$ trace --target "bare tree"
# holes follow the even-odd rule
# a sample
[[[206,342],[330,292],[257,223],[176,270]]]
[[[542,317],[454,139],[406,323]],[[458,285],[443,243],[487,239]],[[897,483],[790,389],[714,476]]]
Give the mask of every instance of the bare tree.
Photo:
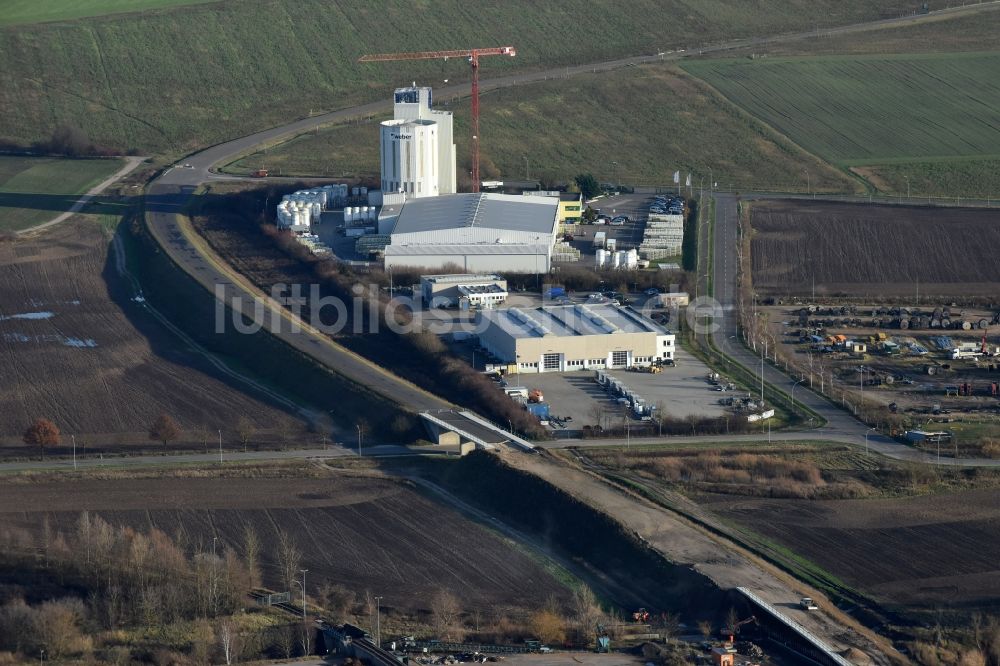
[[[260,585],[261,578],[260,559],[261,543],[258,535],[255,529],[251,523],[248,522],[244,524],[243,533],[243,557],[250,579],[251,586],[256,587]]]
[[[275,628],[275,645],[285,659],[291,658],[294,650],[295,642],[295,625],[283,625]]]
[[[561,644],[565,641],[566,635],[565,621],[563,617],[552,609],[543,609],[533,614],[530,625],[537,638],[544,642],[549,643]]]
[[[303,622],[301,625],[300,642],[304,655],[311,655],[311,629],[308,623]]]
[[[584,635],[593,630],[603,617],[603,612],[592,590],[587,585],[583,585],[574,591],[573,600],[574,615],[580,631]]]
[[[148,433],[149,439],[162,442],[164,449],[168,442],[175,441],[180,435],[180,429],[176,422],[170,416],[165,413],[160,413],[152,424]]]
[[[698,623],[698,627],[704,639],[710,639],[712,632],[712,622],[705,620],[703,620]]]
[[[249,441],[256,433],[256,428],[253,422],[245,416],[240,416],[237,420],[234,429],[242,445],[245,453]]]
[[[231,619],[227,618],[218,623],[217,634],[226,664],[228,665],[233,663],[233,659],[238,653],[237,645],[238,635],[237,629]]]
[[[656,621],[657,627],[663,635],[666,642],[670,641],[672,637],[676,636],[680,630],[680,620],[677,614],[668,612],[664,612],[657,616]]]
[[[278,532],[278,559],[281,575],[287,590],[292,590],[294,581],[297,580],[297,573],[301,567],[301,561],[302,555],[293,538],[287,533],[279,529]]]
[[[26,445],[39,447],[41,456],[44,457],[44,451],[46,447],[58,446],[61,442],[61,434],[58,428],[53,421],[45,418],[38,418],[27,428],[23,435],[23,440]]]
[[[439,590],[431,600],[431,610],[433,626],[437,634],[441,637],[448,637],[453,631],[460,612],[460,608],[459,601],[455,595],[446,590]]]
[[[333,584],[326,580],[319,590],[320,601],[323,607],[328,613],[333,621],[338,621],[346,618],[354,602],[355,596],[352,592],[342,585]]]

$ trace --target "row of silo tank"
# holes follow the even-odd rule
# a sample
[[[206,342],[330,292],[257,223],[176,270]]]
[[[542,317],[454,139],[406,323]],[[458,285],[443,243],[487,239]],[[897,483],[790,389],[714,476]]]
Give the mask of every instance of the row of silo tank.
[[[344,222],[349,225],[369,222],[373,222],[377,220],[377,208],[374,206],[346,206],[343,212]]]
[[[319,224],[322,206],[318,201],[310,201],[299,199],[284,199],[277,205],[276,223],[279,228],[287,228],[296,231],[308,230],[311,224]]]
[[[596,252],[595,263],[597,268],[610,268],[626,270],[633,270],[638,268],[638,253],[634,248],[627,251],[621,250],[612,252],[599,248]]]

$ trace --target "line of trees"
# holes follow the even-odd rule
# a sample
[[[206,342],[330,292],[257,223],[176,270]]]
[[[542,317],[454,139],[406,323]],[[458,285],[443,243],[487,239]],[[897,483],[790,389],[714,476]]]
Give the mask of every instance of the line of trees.
[[[265,656],[285,658],[309,653],[312,628],[300,623],[274,625],[250,620],[245,612],[248,592],[260,584],[261,541],[253,527],[246,524],[238,544],[228,545],[219,540],[194,540],[181,530],[173,538],[156,528],[144,534],[126,526],[113,526],[99,516],[83,512],[67,531],[55,530],[46,517],[37,535],[13,526],[0,529],[0,566],[24,580],[35,580],[31,603],[14,594],[0,607],[0,663],[23,663],[44,653],[49,660],[71,659],[97,663],[164,663],[189,664],[228,663]],[[279,533],[278,564],[286,583],[301,567],[301,555],[288,535]],[[183,645],[121,645],[119,636],[153,632],[159,637],[171,635],[170,627],[177,627]]]
[[[46,449],[59,446],[64,442],[60,428],[49,418],[37,418],[27,427],[22,436],[24,444],[39,450],[40,456],[44,457]],[[173,417],[166,413],[159,413],[151,424],[148,433],[149,440],[161,443],[165,450],[169,444],[180,439],[185,432]],[[245,416],[239,416],[233,426],[233,432],[245,451],[257,432],[255,423]],[[203,427],[198,433],[207,450],[210,431]]]

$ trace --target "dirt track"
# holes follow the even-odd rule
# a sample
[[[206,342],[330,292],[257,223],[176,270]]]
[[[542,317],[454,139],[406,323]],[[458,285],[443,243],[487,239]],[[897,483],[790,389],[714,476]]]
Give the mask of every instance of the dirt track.
[[[186,429],[204,428],[213,432],[221,428],[228,443],[233,438],[230,432],[239,416],[247,416],[259,429],[271,431],[269,438],[281,433],[296,436],[302,428],[296,420],[205,373],[202,361],[179,347],[177,341],[148,320],[132,319],[108,292],[121,290],[119,279],[109,264],[109,239],[96,223],[79,218],[0,246],[0,356],[0,441],[15,448],[0,447],[0,453],[25,454],[18,437],[32,418],[51,417],[65,434],[75,433],[79,444],[109,448],[134,445],[152,446],[145,433],[160,410],[169,413]]]

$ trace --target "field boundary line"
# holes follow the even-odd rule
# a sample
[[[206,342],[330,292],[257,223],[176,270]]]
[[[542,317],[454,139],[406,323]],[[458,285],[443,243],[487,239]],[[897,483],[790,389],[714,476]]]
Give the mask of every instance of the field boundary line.
[[[16,236],[26,236],[33,233],[38,232],[58,224],[82,211],[93,198],[103,192],[105,189],[130,173],[146,160],[146,157],[124,156],[125,165],[107,178],[88,190],[80,196],[70,209],[45,222],[14,232]]]

